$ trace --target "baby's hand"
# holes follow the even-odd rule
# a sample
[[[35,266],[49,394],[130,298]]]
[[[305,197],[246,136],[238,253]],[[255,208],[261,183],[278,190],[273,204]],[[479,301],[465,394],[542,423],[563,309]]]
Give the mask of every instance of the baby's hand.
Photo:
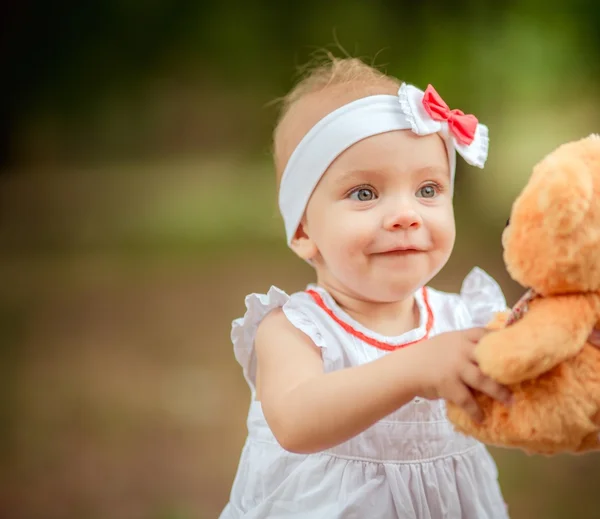
[[[483,420],[483,415],[470,389],[476,389],[505,404],[510,403],[512,395],[508,389],[485,375],[479,368],[474,359],[474,349],[478,341],[488,332],[480,327],[466,330],[444,333],[415,346],[419,350],[422,382],[420,396],[429,399],[443,398],[461,407],[471,415],[473,419],[479,421]]]

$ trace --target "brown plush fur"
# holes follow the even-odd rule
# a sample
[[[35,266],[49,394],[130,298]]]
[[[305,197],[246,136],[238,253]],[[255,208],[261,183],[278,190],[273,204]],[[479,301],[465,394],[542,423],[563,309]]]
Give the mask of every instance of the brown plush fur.
[[[592,135],[582,140],[562,145],[536,165],[528,183],[513,205],[510,222],[503,235],[504,259],[510,276],[525,287],[534,289],[540,296],[532,301],[524,317],[508,327],[503,326],[508,313],[498,315],[489,326],[493,331],[484,337],[476,347],[476,359],[483,372],[499,382],[507,385],[514,392],[514,403],[508,407],[482,394],[475,395],[486,416],[481,424],[476,423],[460,408],[448,402],[448,417],[458,430],[491,445],[519,448],[529,453],[552,454],[600,449],[600,349],[585,343],[595,324],[600,323],[600,136]]]

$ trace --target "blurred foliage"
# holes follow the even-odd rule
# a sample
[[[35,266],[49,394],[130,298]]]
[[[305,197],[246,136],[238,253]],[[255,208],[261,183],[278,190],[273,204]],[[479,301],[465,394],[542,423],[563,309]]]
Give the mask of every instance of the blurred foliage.
[[[51,3],[31,0],[4,5],[2,35],[4,80],[0,87],[3,161],[31,159],[33,151],[42,156],[56,154],[67,158],[174,151],[227,149],[264,150],[275,113],[263,110],[263,104],[284,93],[291,86],[294,65],[304,64],[314,50],[338,42],[350,53],[384,64],[391,74],[421,85],[432,82],[456,105],[465,106],[487,120],[502,126],[509,115],[525,108],[536,111],[594,94],[599,71],[600,37],[600,6],[591,0],[502,2],[444,1],[417,2],[338,0],[325,3],[311,0],[298,4],[264,0],[223,2],[106,0],[102,2],[59,1]]]
[[[269,103],[286,93],[297,76],[296,70],[321,48],[362,57],[400,78],[423,87],[431,81],[450,105],[476,114],[491,129],[491,152],[485,172],[459,165],[456,190],[458,242],[452,259],[433,285],[455,291],[471,266],[480,264],[500,281],[511,303],[522,290],[510,281],[502,265],[500,235],[513,199],[526,180],[533,164],[558,144],[598,131],[600,68],[600,3],[590,0],[522,0],[518,2],[350,0],[287,2],[264,1],[110,0],[95,2],[21,0],[0,6],[0,274],[0,461],[0,516],[15,518],[161,518],[216,517],[227,498],[244,436],[248,391],[231,352],[229,322],[243,311],[243,296],[275,284],[292,292],[311,280],[311,271],[285,248],[269,154],[270,136],[278,110]],[[597,517],[598,456],[530,458],[519,453],[494,450],[512,517]]]

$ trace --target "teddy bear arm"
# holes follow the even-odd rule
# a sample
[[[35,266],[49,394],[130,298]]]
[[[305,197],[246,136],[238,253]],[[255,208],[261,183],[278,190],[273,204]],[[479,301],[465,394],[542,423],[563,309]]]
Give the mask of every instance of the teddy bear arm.
[[[484,373],[503,384],[512,384],[535,378],[580,351],[597,319],[595,308],[584,296],[572,296],[542,298],[531,303],[529,311],[516,323],[504,329],[490,333],[479,342],[475,351],[476,360]]]

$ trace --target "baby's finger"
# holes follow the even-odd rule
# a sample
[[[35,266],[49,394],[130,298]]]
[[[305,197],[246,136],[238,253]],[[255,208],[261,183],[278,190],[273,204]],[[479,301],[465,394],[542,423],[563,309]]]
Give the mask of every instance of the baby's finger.
[[[466,335],[469,340],[475,343],[479,342],[485,335],[489,333],[489,332],[490,331],[485,328],[473,328],[465,330]]]
[[[467,364],[461,374],[461,378],[465,384],[471,388],[478,390],[496,400],[508,405],[512,402],[512,393],[505,387],[484,374],[476,364]]]
[[[449,400],[463,409],[477,422],[481,422],[484,418],[483,413],[472,394],[466,386],[460,385],[454,392],[452,396]]]

